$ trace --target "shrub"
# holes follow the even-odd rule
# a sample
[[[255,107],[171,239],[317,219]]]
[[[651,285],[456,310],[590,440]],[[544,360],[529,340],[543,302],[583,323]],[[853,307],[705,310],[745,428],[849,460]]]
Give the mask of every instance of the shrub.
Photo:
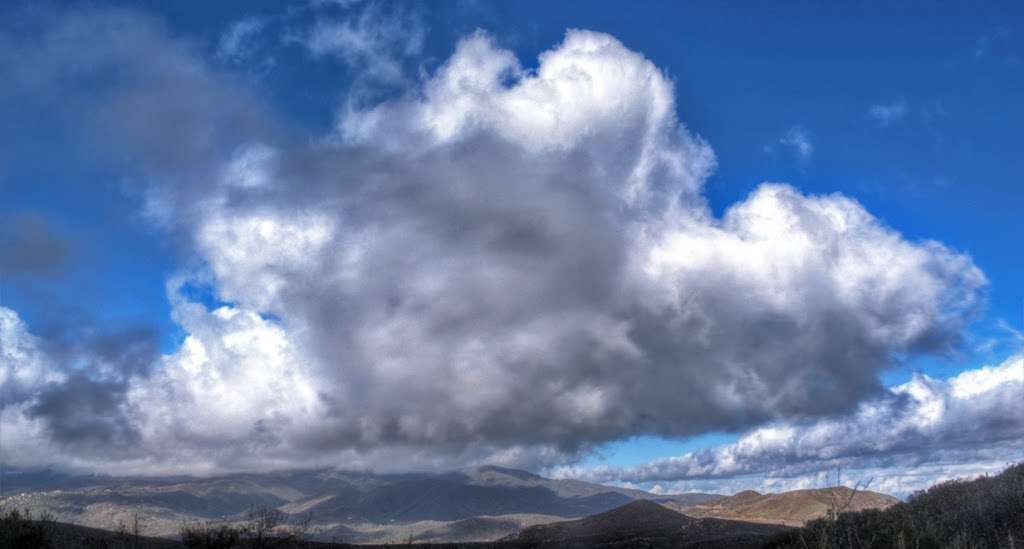
[[[55,521],[51,514],[44,513],[34,518],[29,511],[20,512],[16,509],[12,509],[5,512],[0,512],[0,549],[18,549],[31,547],[44,549],[53,547],[53,542]]]
[[[199,524],[186,525],[181,532],[182,541],[187,549],[226,549],[241,548],[252,549],[301,547],[311,520],[308,516],[297,521],[289,522],[289,517],[279,510],[264,507],[252,509],[246,521],[236,524],[224,522],[210,522]]]
[[[206,523],[186,526],[182,530],[181,535],[184,546],[190,549],[230,549],[238,547],[242,537],[240,528],[225,524]]]

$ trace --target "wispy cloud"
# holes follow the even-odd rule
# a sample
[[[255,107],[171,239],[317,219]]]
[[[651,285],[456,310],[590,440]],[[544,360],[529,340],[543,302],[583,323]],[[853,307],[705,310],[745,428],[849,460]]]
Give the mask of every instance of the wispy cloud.
[[[246,59],[255,49],[254,40],[266,25],[266,19],[258,16],[249,16],[234,22],[222,35],[217,48],[217,56],[222,59],[230,61],[240,61]]]
[[[979,59],[986,57],[995,53],[1001,53],[1002,48],[1008,45],[1011,37],[1008,29],[1004,27],[997,27],[988,33],[978,37],[975,41],[971,51],[974,58]]]
[[[778,142],[782,145],[791,148],[800,159],[805,161],[810,159],[814,150],[814,146],[810,135],[802,126],[794,126],[785,132]]]
[[[995,329],[990,336],[983,339],[976,344],[975,348],[976,352],[984,354],[989,354],[1009,349],[1013,352],[1017,352],[1024,353],[1024,332],[1012,325],[1004,319],[998,319],[995,324]]]
[[[906,102],[902,100],[887,104],[877,104],[870,107],[868,111],[869,115],[882,126],[889,126],[904,119],[908,111]]]
[[[287,39],[302,45],[315,56],[334,56],[344,61],[359,72],[361,78],[388,84],[400,83],[407,78],[405,62],[421,53],[427,28],[414,9],[395,4],[343,2],[341,6],[345,10],[340,14],[320,14],[311,29],[291,33]]]
[[[994,66],[1002,66],[1006,68],[1020,68],[1021,58],[1019,43],[1020,37],[1011,33],[1006,27],[997,27],[990,32],[978,37],[971,48],[971,56],[976,63],[994,63]]]

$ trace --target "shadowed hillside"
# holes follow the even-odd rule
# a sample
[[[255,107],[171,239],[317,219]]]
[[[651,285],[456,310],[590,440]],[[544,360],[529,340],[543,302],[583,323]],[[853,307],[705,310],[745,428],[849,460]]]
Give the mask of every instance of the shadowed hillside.
[[[697,547],[703,546],[728,547],[744,547],[780,530],[777,526],[708,518],[694,518],[686,516],[653,502],[638,500],[613,510],[581,519],[555,523],[528,528],[512,541],[519,547]]]

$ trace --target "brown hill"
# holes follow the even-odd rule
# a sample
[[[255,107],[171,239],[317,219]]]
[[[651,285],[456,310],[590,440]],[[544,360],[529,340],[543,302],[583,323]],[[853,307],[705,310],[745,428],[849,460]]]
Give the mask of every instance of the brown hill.
[[[801,526],[812,520],[826,516],[829,509],[837,509],[845,511],[857,511],[871,509],[885,509],[899,502],[897,498],[876,492],[866,491],[855,491],[846,487],[820,489],[798,490],[773,494],[762,494],[752,491],[746,491],[714,501],[691,506],[668,505],[680,512],[693,517],[710,517],[795,526]]]
[[[691,518],[652,501],[638,500],[609,511],[584,518],[536,526],[524,530],[511,542],[517,547],[693,547],[712,546],[717,547],[744,546],[780,531],[781,527],[769,525],[711,518]]]

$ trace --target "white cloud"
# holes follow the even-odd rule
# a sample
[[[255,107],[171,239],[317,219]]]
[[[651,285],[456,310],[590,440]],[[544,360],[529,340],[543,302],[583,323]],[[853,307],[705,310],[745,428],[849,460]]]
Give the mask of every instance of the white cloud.
[[[24,323],[15,311],[0,305],[0,397],[5,405],[19,403],[28,399],[42,387],[49,383],[57,383],[66,379],[66,375],[53,367],[41,346],[42,342],[30,333]]]
[[[779,143],[792,149],[797,156],[802,160],[808,160],[812,155],[814,148],[810,135],[805,129],[799,126],[794,126],[785,132],[779,140]]]
[[[206,274],[180,283],[206,283],[227,306],[209,310],[170,287],[175,319],[188,334],[181,349],[160,358],[149,374],[81,380],[94,415],[117,415],[97,427],[103,451],[80,442],[89,438],[87,426],[61,430],[67,415],[55,387],[29,417],[53,437],[49,460],[123,472],[214,471],[325,464],[381,468],[444,467],[488,461],[527,467],[571,461],[595,444],[639,434],[684,437],[712,430],[739,430],[796,417],[814,418],[846,412],[882,390],[877,379],[896,354],[947,352],[956,346],[981,302],[986,279],[968,257],[934,242],[910,242],[842,195],[808,196],[786,185],[764,184],[717,219],[703,201],[702,186],[715,163],[711,148],[677,121],[673,83],[653,63],[607,34],[572,30],[530,69],[482,32],[462,40],[449,60],[417,86],[388,103],[344,110],[334,136],[296,141],[281,136],[246,95],[123,13],[119,18],[154,50],[175,52],[160,70],[103,42],[124,39],[86,31],[92,50],[68,48],[35,57],[37,69],[118,66],[141,81],[103,98],[144,111],[146,116],[104,118],[101,129],[128,148],[134,169],[145,175],[164,223],[190,247]],[[388,33],[355,21],[340,41],[395,48]],[[179,90],[187,125],[160,118],[167,89]],[[173,139],[140,122],[157,120],[178,130]],[[109,441],[131,440],[122,454],[110,452]],[[117,397],[104,408],[100,394]]]
[[[421,101],[390,103],[367,111],[349,112],[339,128],[347,142],[417,149],[467,141],[476,135],[498,135],[535,155],[584,151],[588,161],[602,170],[600,177],[611,182],[627,201],[647,201],[658,191],[662,201],[675,199],[678,194],[696,195],[703,180],[714,167],[714,154],[706,144],[686,132],[676,119],[673,85],[656,66],[609,35],[585,31],[570,31],[558,48],[543,53],[536,71],[525,71],[511,51],[499,49],[490,36],[480,31],[460,42],[454,54],[425,85]]]
[[[869,109],[869,115],[877,121],[881,126],[889,126],[902,120],[907,113],[907,106],[905,101],[899,101],[889,104],[880,104],[872,105]]]

